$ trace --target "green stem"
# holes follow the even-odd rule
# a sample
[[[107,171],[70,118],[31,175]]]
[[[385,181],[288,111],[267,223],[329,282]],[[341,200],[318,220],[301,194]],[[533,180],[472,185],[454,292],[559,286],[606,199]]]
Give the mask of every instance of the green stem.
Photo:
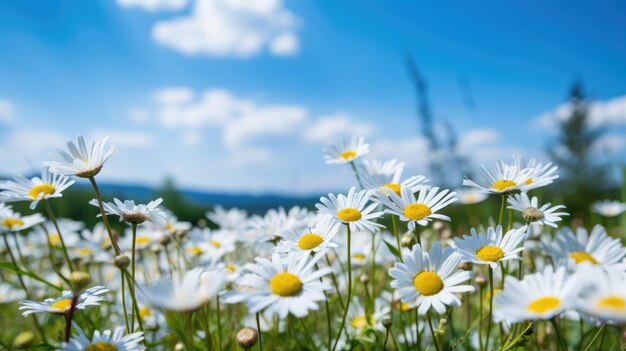
[[[392,215],[391,216],[392,220],[392,224],[393,232],[395,236],[397,245],[398,252],[400,252],[400,258],[399,256],[400,262],[403,262],[402,254],[402,250],[400,238],[399,234],[397,230],[396,216]]]
[[[125,282],[123,274],[120,275],[121,281],[121,285],[122,303],[125,325],[127,334],[129,334],[130,330],[128,321],[128,317],[125,298]]]
[[[438,351],[440,351],[439,345],[434,330],[430,313],[430,309],[427,313],[427,317],[429,326],[431,333],[434,345],[435,345],[435,349]]]
[[[42,200],[45,212],[53,224],[59,236],[60,241],[62,248],[64,256],[67,262],[71,272],[73,272],[74,271],[72,263],[70,258],[69,257],[65,243],[62,234],[60,230],[56,219],[47,201],[48,200]]]
[[[222,335],[221,318],[221,314],[219,294],[216,295],[217,315],[218,340],[219,350],[221,351],[222,349]]]
[[[112,246],[114,250],[116,255],[120,255],[121,251],[117,245],[116,241],[114,239],[113,233],[109,224],[103,205],[102,199],[96,182],[94,177],[88,177],[91,183],[96,196],[101,214],[102,219],[106,229]]]
[[[331,320],[329,303],[328,298],[326,291],[324,291],[325,299],[325,303],[327,320],[327,324],[328,342],[328,349],[331,350],[332,348],[332,333]]]
[[[498,225],[502,225],[503,220],[503,216],[508,195],[502,195],[501,205],[500,210],[499,216]]]
[[[333,283],[334,288],[337,293],[338,300],[343,310],[344,306],[343,300],[339,292],[339,288],[337,278],[334,272],[331,272],[330,275],[331,275],[331,279]],[[327,263],[329,267],[332,267],[332,265],[329,258],[328,259],[328,254],[326,254],[325,257]]]
[[[258,335],[259,346],[259,350],[261,351],[263,350],[263,346],[262,335],[260,324],[260,316],[258,311],[256,314],[256,320]],[[277,327],[278,329],[278,326]]]
[[[129,287],[133,296],[135,296],[136,286],[135,288],[136,281],[136,277],[135,273],[136,269],[136,234],[137,224],[132,223],[132,241],[131,264],[131,274],[133,285]],[[134,308],[131,312],[131,320],[135,320],[135,311]],[[134,322],[131,328],[131,332],[134,332]],[[140,315],[136,316],[140,319],[141,317]]]
[[[483,324],[484,320],[483,297],[484,290],[483,285],[479,285],[479,313],[480,315],[478,325],[478,335],[479,347],[480,351],[483,351],[484,349],[482,334]]]
[[[332,351],[335,351],[342,334],[345,324],[350,304],[352,297],[352,278],[351,255],[351,229],[349,224],[347,224],[347,247],[348,281],[348,296],[338,334],[333,346]]]
[[[421,335],[419,331],[419,316],[418,309],[417,306],[414,310],[415,321],[416,325],[416,345],[418,350],[422,350],[422,348],[421,343],[422,345],[421,339]]]
[[[143,326],[142,319],[141,319],[135,294],[131,291],[132,307],[134,311],[137,318],[136,317],[139,326],[139,330],[143,332]],[[128,286],[133,286],[134,282],[130,274],[125,270],[121,273],[126,277]],[[146,341],[144,338],[144,342]]]
[[[360,187],[360,189],[364,189],[362,182],[360,178],[360,176],[357,169],[356,168],[354,161],[351,161],[350,164],[355,175],[355,177]]]
[[[489,288],[490,290],[489,301],[488,318],[486,336],[485,343],[485,347],[489,348],[489,343],[493,314],[492,316],[493,308],[494,287],[493,278],[493,270],[490,265],[488,269],[489,275]]]
[[[607,324],[603,324],[597,331],[593,338],[587,343],[583,350],[583,351],[587,351],[592,347],[596,340],[600,335],[600,334],[604,334],[604,332],[606,328]],[[582,335],[584,334],[581,334],[581,343],[582,341]],[[582,328],[581,326],[581,330],[582,332]]]
[[[558,341],[560,347],[562,351],[568,351],[568,349],[566,341],[562,334],[562,332],[557,323],[555,318],[552,318],[551,321],[553,327],[555,331]]]

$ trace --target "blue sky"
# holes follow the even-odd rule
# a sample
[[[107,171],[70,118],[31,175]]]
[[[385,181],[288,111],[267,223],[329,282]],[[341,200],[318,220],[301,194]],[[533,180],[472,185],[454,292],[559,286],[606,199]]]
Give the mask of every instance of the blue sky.
[[[589,94],[596,99],[594,122],[610,128],[602,146],[618,156],[626,145],[626,72],[623,68],[626,56],[624,16],[626,9],[624,2],[523,2],[430,2],[336,1],[220,0],[0,1],[0,173],[9,174],[35,170],[49,152],[77,134],[93,137],[110,136],[119,149],[101,175],[108,180],[156,184],[170,174],[183,186],[197,189],[254,192],[308,193],[347,188],[352,181],[349,170],[324,165],[321,150],[329,141],[352,134],[365,134],[372,145],[372,156],[383,159],[396,157],[407,163],[409,173],[424,173],[428,151],[418,132],[413,90],[402,61],[407,52],[414,53],[419,68],[428,80],[435,119],[449,121],[458,133],[464,152],[478,163],[518,153],[541,158],[551,136],[570,83],[577,78],[582,79]],[[467,110],[459,79],[469,82],[476,109]]]

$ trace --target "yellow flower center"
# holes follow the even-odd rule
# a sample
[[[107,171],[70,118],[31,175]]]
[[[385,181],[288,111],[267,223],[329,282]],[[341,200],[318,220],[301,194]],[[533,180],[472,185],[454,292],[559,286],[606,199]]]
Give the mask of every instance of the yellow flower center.
[[[528,178],[525,182],[526,185],[529,185],[533,183],[534,182],[533,178]]]
[[[40,196],[39,195],[43,193],[43,196],[50,195],[54,193],[56,189],[51,185],[49,184],[41,184],[35,186],[31,188],[28,194],[31,198],[36,199]]]
[[[79,249],[78,252],[80,256],[86,256],[92,254],[93,254],[93,250],[86,248],[82,248],[84,249]]]
[[[404,210],[404,214],[408,219],[413,220],[421,220],[425,218],[431,214],[431,210],[428,206],[421,204],[411,204],[407,206],[406,206]]]
[[[142,245],[149,244],[151,241],[152,240],[148,237],[141,236],[136,238],[136,243]]]
[[[299,241],[298,242],[298,247],[303,250],[310,250],[315,248],[322,244],[324,240],[323,239],[320,235],[312,233],[310,233],[301,237]]]
[[[367,320],[365,316],[361,315],[358,316],[352,319],[351,324],[353,328],[357,329],[361,329],[366,327],[367,325]]]
[[[492,184],[492,188],[496,189],[497,190],[502,191],[510,187],[514,187],[516,184],[516,183],[510,180],[498,180]]]
[[[354,254],[352,257],[357,260],[360,261],[364,260],[367,257],[363,254],[357,253],[359,254]]]
[[[495,246],[487,245],[489,246],[485,246],[480,249],[476,251],[476,255],[480,260],[490,262],[495,262],[503,258],[504,256],[504,252],[499,247]]]
[[[166,226],[165,226],[168,231],[173,232],[175,231],[175,227],[170,223],[167,223]]]
[[[226,267],[227,270],[232,273],[236,271],[236,267],[232,264],[227,264]]]
[[[10,217],[4,219],[1,224],[3,227],[7,227],[11,229],[15,227],[20,227],[24,225],[24,222],[17,218],[14,218]]]
[[[146,318],[144,317],[152,316],[152,314],[153,314],[151,309],[147,307],[141,307],[139,310],[139,314],[142,319]]]
[[[288,297],[293,296],[297,294],[301,291],[302,287],[302,283],[299,278],[295,275],[287,272],[282,272],[277,274],[271,279],[270,284],[270,288],[274,294],[284,297]]]
[[[113,344],[106,342],[97,342],[92,344],[88,345],[85,351],[118,351],[118,348]]]
[[[50,244],[53,246],[58,246],[60,243],[60,235],[58,234],[50,234],[49,237]]]
[[[626,300],[623,298],[619,296],[612,295],[602,298],[598,303],[598,307],[609,308],[609,309],[620,310],[625,310],[626,308]]]
[[[529,304],[527,307],[528,310],[535,313],[544,313],[551,310],[558,308],[560,304],[560,300],[558,298],[550,296],[546,296],[548,297],[543,297],[536,300]]]
[[[216,247],[217,248],[221,247],[221,243],[220,242],[215,240],[211,240],[210,242],[212,246]]]
[[[354,151],[346,151],[342,153],[341,152],[340,157],[345,160],[350,160],[356,157],[357,153]]]
[[[361,220],[362,216],[360,211],[354,208],[345,208],[336,213],[337,217],[346,222],[351,222]]]
[[[190,253],[196,255],[200,255],[204,252],[203,251],[200,247],[196,246],[195,246],[187,249],[188,253]]]
[[[490,292],[488,288],[485,294],[485,299],[484,301],[487,305],[489,302],[491,297],[491,293]],[[493,288],[494,298],[498,293],[502,292],[502,289],[498,288]]]
[[[400,308],[403,311],[407,311],[411,309],[410,305],[407,303],[401,303]]]
[[[72,299],[63,299],[59,300],[50,305],[50,308],[57,309],[61,312],[65,312],[67,310],[71,307]]]
[[[434,295],[438,293],[443,289],[444,285],[442,280],[437,273],[433,272],[425,271],[416,275],[414,279],[413,284],[417,291],[422,295],[427,296]]]
[[[595,265],[599,263],[594,257],[587,253],[582,251],[580,252],[573,252],[569,254],[569,257],[575,260],[576,264],[579,264],[583,262],[589,262]]]
[[[391,190],[397,194],[399,196],[401,196],[401,187],[399,184],[395,183],[388,183],[381,187],[381,191],[385,194],[387,194],[385,190],[385,188],[387,188]]]

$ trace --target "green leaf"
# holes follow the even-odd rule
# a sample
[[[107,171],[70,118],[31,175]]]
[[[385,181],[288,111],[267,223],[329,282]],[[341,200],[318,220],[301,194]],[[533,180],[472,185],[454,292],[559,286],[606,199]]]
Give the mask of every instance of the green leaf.
[[[56,290],[60,291],[64,290],[62,288],[51,283],[45,279],[31,272],[24,271],[16,267],[13,263],[9,262],[0,262],[0,268],[7,270],[20,275],[25,276],[40,282]]]
[[[402,261],[402,257],[401,253],[398,249],[398,248],[384,240],[383,241],[387,247],[390,251],[398,260]]]

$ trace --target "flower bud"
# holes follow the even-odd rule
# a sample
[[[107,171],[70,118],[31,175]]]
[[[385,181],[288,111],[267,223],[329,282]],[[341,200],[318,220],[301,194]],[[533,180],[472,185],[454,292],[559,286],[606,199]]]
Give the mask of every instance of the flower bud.
[[[544,214],[539,210],[538,209],[533,207],[525,208],[522,212],[522,216],[526,222],[535,222],[544,218]]]
[[[167,235],[165,235],[160,238],[160,244],[164,246],[167,246],[171,241],[171,237]]]
[[[91,277],[89,273],[81,271],[73,271],[70,275],[69,279],[72,291],[76,294],[80,294],[91,282]]]
[[[459,262],[458,268],[462,270],[471,270],[472,268],[472,263],[470,262],[461,262],[460,264]]]
[[[362,274],[360,277],[360,279],[361,283],[365,284],[369,283],[370,279],[368,275],[366,274]]]
[[[251,348],[256,342],[258,337],[258,333],[254,328],[244,327],[237,333],[236,337],[236,341],[239,346],[245,349]]]
[[[409,248],[413,248],[412,247],[415,243],[415,238],[413,234],[411,233],[407,233],[403,235],[401,239],[401,246]]]
[[[483,276],[480,275],[475,278],[475,283],[479,286],[483,286],[487,285],[488,282],[487,279]]]
[[[177,351],[181,351],[185,350],[185,347],[183,343],[179,342],[175,345],[174,350]]]
[[[392,320],[390,318],[386,318],[382,320],[382,325],[387,329],[389,329],[392,325]]]
[[[130,262],[131,262],[129,257],[125,255],[119,255],[115,257],[114,262],[115,266],[121,270],[125,270],[130,264]]]
[[[15,338],[13,343],[16,348],[22,349],[26,349],[31,347],[34,346],[35,342],[35,336],[32,332],[28,331],[24,331],[24,332],[19,333]]]

